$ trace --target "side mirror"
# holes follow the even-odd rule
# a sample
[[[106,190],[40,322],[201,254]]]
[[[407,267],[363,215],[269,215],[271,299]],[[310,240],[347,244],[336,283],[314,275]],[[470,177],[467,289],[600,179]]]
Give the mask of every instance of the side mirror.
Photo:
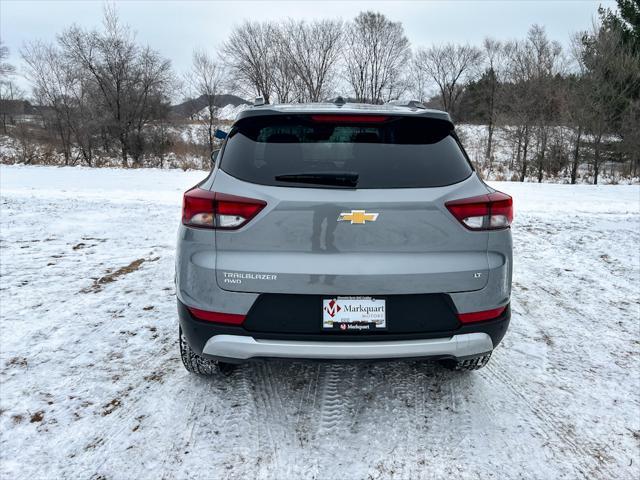
[[[221,149],[215,149],[211,154],[211,163],[212,169],[216,164],[217,158],[219,154],[220,150]]]

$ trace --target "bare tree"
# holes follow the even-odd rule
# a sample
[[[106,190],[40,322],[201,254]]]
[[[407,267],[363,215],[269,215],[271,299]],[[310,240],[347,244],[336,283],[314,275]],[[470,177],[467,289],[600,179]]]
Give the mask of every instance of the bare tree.
[[[286,64],[290,66],[290,79],[302,86],[302,101],[316,102],[327,96],[335,81],[342,47],[343,25],[340,20],[321,20],[310,22],[289,20],[280,27],[280,44],[282,53],[279,57],[286,59]]]
[[[190,73],[187,77],[187,81],[190,85],[192,94],[197,97],[204,98],[206,102],[205,108],[206,112],[199,112],[198,117],[206,126],[208,146],[209,146],[209,155],[217,148],[214,139],[214,132],[217,119],[217,114],[218,106],[217,97],[221,94],[221,90],[224,80],[224,71],[222,65],[204,51],[195,50],[193,54],[192,68]]]
[[[407,87],[407,81],[404,77],[406,68],[410,58],[410,48],[401,23],[391,21],[382,14],[368,11],[361,12],[349,26],[347,30],[344,55],[346,67],[346,76],[356,98],[360,101],[368,101],[374,103],[380,103],[398,98]]]
[[[14,109],[14,102],[23,98],[23,92],[15,84],[12,78],[15,73],[15,66],[7,61],[9,55],[9,51],[8,47],[0,42],[0,115],[2,118],[3,132],[8,134],[7,123],[12,121],[11,117]]]
[[[583,34],[576,34],[572,36],[570,46],[570,54],[577,67],[577,73],[568,79],[570,83],[567,89],[567,105],[566,114],[568,119],[568,123],[573,126],[572,150],[570,168],[569,166],[571,184],[576,184],[583,144],[583,138],[587,129],[586,124],[589,99],[591,94],[589,84],[585,81],[586,77],[586,70],[583,57],[584,51]]]
[[[128,158],[131,154],[138,164],[143,146],[141,133],[143,126],[158,110],[158,104],[163,102],[167,88],[171,80],[170,62],[148,47],[140,47],[135,41],[135,36],[127,26],[121,24],[114,8],[108,6],[105,10],[103,31],[86,31],[74,26],[63,33],[59,38],[59,42],[64,51],[65,59],[84,71],[94,84],[98,102],[107,130],[119,141],[122,165],[128,167]]]
[[[491,38],[486,38],[483,42],[484,56],[486,60],[488,85],[487,100],[487,123],[488,135],[485,159],[488,165],[491,169],[493,138],[496,122],[497,102],[497,97],[500,80],[500,76],[503,54],[503,50],[501,42]]]
[[[526,40],[508,42],[505,46],[506,70],[506,83],[503,87],[502,110],[511,122],[516,125],[515,132],[517,143],[518,160],[520,165],[520,181],[524,181],[528,173],[531,142],[531,135],[535,133],[536,157],[538,169],[538,179],[541,181],[545,163],[550,124],[557,115],[558,90],[553,88],[555,76],[561,73],[561,48],[558,43],[549,41],[542,27],[535,25],[530,28]]]
[[[544,173],[548,168],[548,147],[551,130],[559,117],[560,106],[563,100],[561,93],[561,87],[556,80],[562,74],[563,64],[562,48],[559,42],[549,40],[543,27],[534,24],[528,32],[527,43],[528,48],[532,55],[534,67],[534,76],[530,79],[532,83],[536,108],[534,112],[537,125],[536,131],[537,137],[536,161],[538,182],[542,182]]]
[[[414,52],[411,58],[409,70],[409,87],[412,98],[424,103],[428,102],[430,99],[432,83],[430,78],[427,74],[424,69],[420,68],[420,63]]]
[[[33,91],[34,97],[39,104],[47,108],[53,115],[53,121],[62,149],[65,165],[70,164],[72,154],[71,150],[72,138],[76,117],[76,109],[73,101],[78,79],[73,70],[61,57],[61,53],[52,45],[37,41],[25,44],[20,53],[26,65],[26,75],[33,85]]]
[[[530,66],[531,62],[526,52],[525,43],[521,41],[512,41],[505,44],[505,52],[507,63],[506,83],[503,87],[503,94],[501,98],[501,109],[507,118],[507,122],[515,126],[508,131],[513,135],[516,153],[515,161],[520,167],[520,181],[524,181],[528,172],[529,153],[532,127],[534,121],[532,113],[533,109],[532,85],[529,81],[532,75]]]
[[[416,57],[417,67],[423,70],[435,83],[439,91],[443,108],[455,117],[457,104],[466,84],[478,75],[483,56],[482,52],[478,48],[468,45],[445,44],[418,50]]]
[[[263,97],[266,103],[270,102],[274,87],[274,56],[277,43],[277,33],[272,23],[246,22],[234,28],[228,40],[224,45],[223,50],[224,58],[229,68],[230,76],[236,84],[243,85],[252,93]]]
[[[293,101],[304,101],[304,89],[297,74],[291,57],[283,47],[282,37],[278,36],[273,48],[275,49],[272,64],[272,78],[273,94],[278,103],[289,103]]]

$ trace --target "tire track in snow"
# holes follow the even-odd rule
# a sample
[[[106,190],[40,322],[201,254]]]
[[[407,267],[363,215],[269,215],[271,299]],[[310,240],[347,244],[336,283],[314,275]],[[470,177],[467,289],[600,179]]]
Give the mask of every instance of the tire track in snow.
[[[250,365],[240,365],[228,378],[219,373],[221,382],[226,383],[225,393],[230,397],[221,401],[225,403],[222,409],[223,416],[219,430],[224,436],[221,441],[225,443],[223,449],[228,456],[249,458],[255,448],[259,448],[258,439],[251,434],[256,422],[257,409],[253,393]]]
[[[456,474],[456,469],[442,470],[447,466],[455,465],[464,451],[462,444],[472,431],[474,405],[470,404],[465,394],[469,380],[463,375],[445,370],[429,362],[406,362],[400,361],[375,367],[376,394],[386,402],[378,427],[388,436],[392,435],[393,442],[383,441],[379,446],[387,449],[369,468],[363,478],[441,478]]]
[[[306,448],[322,452],[326,439],[320,433],[322,426],[322,413],[325,390],[327,385],[327,380],[329,365],[319,361],[315,366],[314,374],[312,378],[312,382],[309,387],[308,398],[310,399],[302,413],[296,428],[300,430],[306,427],[307,431]],[[324,461],[322,455],[316,455],[312,458],[308,458],[308,462],[310,467],[309,474],[312,479],[322,478],[323,466]]]
[[[392,461],[394,474],[401,479],[418,477],[420,472],[416,470],[417,464],[406,462],[406,459],[415,457],[416,451],[416,446],[421,444],[424,432],[424,420],[420,413],[424,406],[419,399],[424,398],[424,383],[425,373],[424,368],[431,368],[426,363],[418,362],[405,362],[401,361],[390,365],[393,369],[389,381],[391,388],[391,398],[394,403],[392,412],[393,428],[400,439],[401,451],[394,450],[390,459]]]
[[[288,477],[283,473],[283,468],[286,464],[282,457],[282,451],[286,437],[281,430],[281,424],[287,417],[284,410],[281,399],[277,390],[273,383],[273,371],[269,363],[259,363],[252,366],[252,379],[254,384],[253,395],[253,400],[257,410],[262,418],[259,423],[260,431],[259,439],[268,438],[267,446],[260,446],[262,452],[268,451],[273,461],[273,470],[281,473],[283,477]]]
[[[301,448],[305,448],[308,443],[312,441],[313,432],[312,428],[313,422],[317,420],[316,411],[316,402],[318,399],[318,389],[320,382],[322,369],[322,365],[318,363],[311,367],[307,367],[303,370],[304,378],[309,379],[305,388],[305,392],[301,395],[295,422],[295,432]]]
[[[617,473],[611,470],[607,464],[597,461],[594,457],[595,452],[590,450],[571,430],[562,429],[558,426],[565,424],[564,419],[555,414],[550,410],[534,404],[524,390],[512,376],[499,366],[489,363],[481,373],[483,378],[507,391],[518,399],[520,403],[528,408],[538,421],[530,422],[530,426],[535,429],[540,436],[550,441],[554,441],[550,433],[563,445],[567,447],[574,454],[573,458],[577,461],[572,464],[585,478],[593,478],[593,473],[599,473],[603,479],[616,478]]]
[[[160,478],[170,478],[171,474],[168,470],[167,466],[171,455],[176,462],[181,462],[180,455],[178,452],[182,452],[184,447],[195,447],[195,442],[198,424],[194,421],[206,412],[206,406],[203,407],[200,415],[196,414],[196,405],[200,404],[195,394],[191,394],[186,409],[188,411],[187,418],[187,423],[185,426],[185,430],[179,441],[177,439],[172,441],[169,451],[170,453],[163,458],[160,468],[159,474]],[[144,478],[145,469],[143,465],[139,465],[134,478]]]
[[[200,459],[189,458],[195,468],[200,469],[203,463],[209,462],[215,457],[221,470],[226,470],[226,478],[247,478],[254,475],[251,459],[262,449],[260,436],[256,434],[260,420],[259,409],[254,395],[255,383],[253,376],[253,364],[240,365],[229,377],[217,372],[214,376],[211,386],[211,408],[205,416],[193,419],[197,425],[196,436],[198,443],[203,444],[204,455],[200,454]],[[212,429],[211,417],[219,419]]]
[[[300,410],[305,394],[304,383],[300,383],[300,379],[308,379],[307,371],[304,365],[276,361],[272,362],[258,363],[253,366],[252,372],[254,402],[256,409],[256,425],[259,432],[258,438],[267,440],[267,444],[259,447],[268,453],[273,462],[272,466],[265,464],[265,475],[271,475],[277,471],[279,478],[299,478],[303,476],[308,476],[308,471],[312,466],[289,461],[299,455],[297,430]]]
[[[414,455],[417,465],[416,467],[417,471],[411,475],[419,478],[424,477],[424,470],[427,463],[426,449],[423,446],[426,442],[427,431],[426,426],[427,411],[428,373],[431,377],[435,374],[433,368],[428,371],[421,368],[416,374],[416,381],[418,386],[415,392],[415,415],[413,427],[415,430],[415,438],[410,438],[409,441],[419,447]]]
[[[358,373],[361,367],[356,363],[330,363],[321,365],[322,373],[319,380],[321,386],[316,393],[316,407],[313,414],[317,416],[315,432],[313,442],[314,448],[320,453],[314,457],[313,478],[325,478],[328,472],[334,472],[338,468],[344,478],[350,478],[347,472],[351,458],[346,458],[348,441],[342,441],[345,437],[349,438],[350,433],[354,420],[354,396],[358,394],[357,390],[360,379]]]
[[[175,469],[170,461],[174,460],[178,464],[184,464],[181,472],[188,472],[190,467],[197,471],[199,465],[213,458],[224,468],[233,465],[238,467],[228,473],[228,477],[245,476],[243,470],[244,465],[243,460],[250,458],[257,449],[257,436],[250,434],[255,420],[255,411],[251,391],[251,383],[244,367],[240,367],[230,377],[225,377],[218,373],[210,378],[196,376],[192,377],[199,385],[191,385],[189,381],[184,388],[190,397],[188,405],[195,405],[189,410],[180,440],[175,442],[164,452],[163,471],[164,478],[175,478]]]
[[[476,455],[483,455],[487,458],[487,462],[482,464],[477,472],[478,478],[512,478],[514,474],[510,462],[504,462],[504,458],[492,456],[490,452],[509,452],[509,457],[513,459],[528,459],[531,478],[555,478],[557,471],[541,473],[547,466],[548,460],[542,450],[534,449],[532,441],[535,437],[536,431],[532,437],[529,431],[522,432],[519,425],[514,426],[509,415],[505,416],[505,400],[507,408],[517,409],[517,404],[511,403],[512,397],[501,395],[501,389],[496,389],[493,382],[486,382],[481,370],[472,372],[459,372],[461,376],[459,388],[464,388],[464,407],[470,414],[469,418],[471,430],[466,446],[463,439],[458,447],[460,451],[455,453],[459,458],[452,453],[451,457],[454,462],[464,457],[465,453],[472,452]],[[509,433],[517,428],[518,441],[513,441],[513,437]],[[456,438],[453,435],[449,442]],[[495,362],[495,357],[490,362]],[[448,450],[453,453],[453,448]]]
[[[434,364],[429,380],[429,387],[427,393],[427,400],[429,408],[424,419],[429,427],[428,434],[432,456],[430,460],[437,457],[439,465],[434,465],[429,461],[429,469],[442,468],[442,460],[444,457],[444,466],[448,467],[447,475],[453,475],[460,461],[464,457],[467,450],[465,443],[473,434],[473,424],[474,406],[468,399],[468,391],[470,387],[470,381],[468,372],[452,372]]]
[[[228,391],[232,394],[228,401],[229,403],[224,410],[225,414],[222,423],[222,427],[223,431],[234,431],[236,438],[241,438],[243,433],[252,426],[255,421],[256,408],[252,385],[251,374],[251,365],[242,365],[228,377],[221,376],[221,382],[229,382]],[[241,445],[246,445],[246,442],[241,442]]]
[[[331,435],[335,433],[339,430],[338,426],[345,426],[348,422],[348,418],[347,414],[352,412],[353,392],[356,377],[358,369],[357,365],[347,364],[330,364],[325,366],[327,372],[323,387],[321,404],[320,409],[320,423],[318,431],[318,435],[322,437]]]

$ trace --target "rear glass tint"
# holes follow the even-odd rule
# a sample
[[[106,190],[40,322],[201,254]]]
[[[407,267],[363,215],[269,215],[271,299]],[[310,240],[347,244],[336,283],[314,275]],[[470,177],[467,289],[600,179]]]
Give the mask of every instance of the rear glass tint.
[[[467,178],[473,171],[452,133],[452,124],[442,120],[399,117],[383,117],[377,122],[359,122],[357,118],[347,123],[340,121],[316,121],[314,116],[286,115],[279,116],[249,117],[238,122],[230,132],[221,158],[220,169],[235,177],[253,183],[268,185],[337,188],[330,185],[301,183],[277,180],[280,176],[318,174],[354,174],[358,175],[357,188],[414,188],[444,186],[459,182]]]

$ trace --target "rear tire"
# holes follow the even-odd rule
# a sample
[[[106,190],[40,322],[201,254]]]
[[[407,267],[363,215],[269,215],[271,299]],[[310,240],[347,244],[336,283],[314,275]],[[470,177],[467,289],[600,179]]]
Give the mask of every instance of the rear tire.
[[[225,376],[230,376],[237,366],[232,364],[217,361],[205,358],[199,355],[191,348],[181,330],[179,332],[179,341],[181,358],[184,366],[190,373],[206,376],[210,376],[219,372]]]
[[[466,371],[477,370],[485,366],[489,361],[491,357],[491,352],[484,355],[468,359],[461,360],[453,359],[444,360],[440,362],[445,368],[456,371]]]

